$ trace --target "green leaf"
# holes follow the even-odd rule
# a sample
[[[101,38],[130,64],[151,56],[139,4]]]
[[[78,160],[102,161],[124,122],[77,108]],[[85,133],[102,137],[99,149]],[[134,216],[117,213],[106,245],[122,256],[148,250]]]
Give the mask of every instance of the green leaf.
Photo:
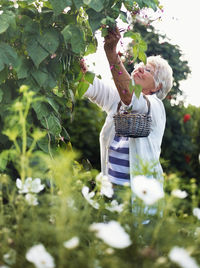
[[[29,55],[33,61],[36,67],[38,68],[40,63],[46,58],[49,54],[46,50],[41,47],[37,40],[29,40],[28,44],[27,45],[27,50]]]
[[[106,28],[102,28],[101,36],[104,37],[108,35],[108,29]]]
[[[138,4],[140,8],[148,7],[153,9],[155,12],[157,9],[157,5],[159,4],[158,1],[152,0],[136,0],[136,1]]]
[[[91,42],[90,42],[87,47],[86,50],[85,55],[83,56],[87,56],[87,55],[95,53],[97,50],[97,45],[95,41]]]
[[[37,38],[38,35],[39,37],[40,32],[40,28],[38,23],[34,21],[30,20],[30,18],[26,16],[22,16],[22,20],[21,22],[24,26],[23,36],[26,40],[28,35],[29,36],[36,38]]]
[[[134,92],[137,98],[139,98],[142,91],[142,89],[141,85],[136,85],[138,84],[134,85]]]
[[[146,60],[147,60],[146,54],[142,51],[139,51],[138,57],[142,62],[143,60],[144,64],[146,64]]]
[[[4,171],[5,170],[9,160],[9,150],[5,150],[1,152],[0,155],[0,171]]]
[[[64,9],[69,6],[72,6],[72,1],[70,0],[49,0],[49,1],[51,4],[54,11],[55,15],[59,15],[62,11],[63,12]]]
[[[51,54],[53,54],[55,52],[59,45],[59,36],[57,32],[58,31],[56,31],[52,29],[47,31],[44,34],[37,39],[40,45]]]
[[[8,70],[9,69],[5,68],[1,71],[0,72],[0,84],[6,80],[8,75]]]
[[[29,68],[28,63],[26,59],[22,57],[20,57],[19,59],[18,57],[18,62],[16,68],[15,66],[15,70],[17,73],[18,79],[26,78],[28,75],[28,70]]]
[[[124,23],[128,23],[127,19],[127,15],[126,12],[120,11],[120,18]]]
[[[37,102],[32,103],[32,106],[34,110],[36,113],[37,117],[40,121],[49,115],[50,111],[50,107],[49,109],[46,104],[41,102],[41,101]],[[45,126],[46,128],[46,125]]]
[[[87,72],[86,72],[84,77],[86,81],[90,83],[90,84],[94,84],[93,83],[95,77],[95,74],[89,71]]]
[[[101,12],[99,11],[103,10],[104,6],[104,0],[98,1],[100,0],[83,0],[84,4],[88,5],[89,7],[93,9],[97,12]]]
[[[43,71],[39,69],[37,70],[35,70],[31,72],[31,74],[37,82],[41,87],[43,86],[46,80],[48,80],[48,73]]]
[[[106,19],[106,25],[110,26],[111,28],[115,28],[116,27],[116,23],[115,19],[109,16],[107,16]]]
[[[1,55],[0,57],[0,70],[1,72],[4,68],[4,63],[2,59],[1,60]]]
[[[38,141],[37,140],[37,144],[42,151],[46,153],[49,153],[49,148],[48,147],[49,141],[47,136],[43,138]]]
[[[138,45],[134,45],[132,49],[134,58],[134,62],[138,57],[138,51],[139,53]]]
[[[89,86],[89,83],[85,81],[81,81],[78,85],[77,89],[78,95],[80,98],[82,97],[87,90]]]
[[[84,34],[80,26],[75,25],[71,24],[65,27],[61,33],[62,33],[66,44],[71,44],[71,48],[73,52],[78,53],[83,53],[85,49],[86,45],[84,38]]]
[[[8,29],[9,25],[9,22],[6,15],[5,14],[1,14],[3,15],[0,15],[0,34],[4,32]]]
[[[147,44],[142,38],[139,43],[140,49],[141,50],[146,51],[147,49]]]
[[[56,136],[60,136],[59,135],[62,130],[62,128],[60,122],[58,118],[52,114],[51,115],[47,117],[47,119],[48,129],[50,133]]]
[[[46,99],[49,104],[54,110],[58,115],[59,108],[59,105],[55,100],[54,98],[47,97]]]
[[[105,15],[99,12],[97,12],[92,9],[88,9],[87,12],[89,19],[89,23],[93,33],[98,29],[99,29],[102,23],[102,19],[105,18]]]
[[[5,32],[8,28],[11,25],[15,25],[15,16],[13,12],[9,11],[5,11],[4,13],[0,15],[0,34]]]
[[[2,101],[4,92],[3,91],[0,87],[0,103]]]
[[[133,39],[134,40],[140,40],[141,38],[139,33],[136,33],[132,31],[128,31],[124,33],[124,37],[128,37]]]
[[[0,45],[0,72],[3,69],[5,64],[8,65],[12,65],[12,66],[16,65],[18,57],[16,52],[15,52],[14,48],[13,48],[9,45],[3,42],[1,42]]]
[[[81,6],[83,6],[83,0],[73,0],[74,3],[77,9],[80,9]]]

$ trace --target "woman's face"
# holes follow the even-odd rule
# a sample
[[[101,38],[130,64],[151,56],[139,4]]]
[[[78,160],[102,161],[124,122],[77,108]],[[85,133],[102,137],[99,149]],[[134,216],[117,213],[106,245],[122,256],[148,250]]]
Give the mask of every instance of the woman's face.
[[[136,85],[141,85],[142,89],[142,92],[146,95],[148,95],[153,93],[158,90],[156,90],[156,89],[154,77],[154,73],[155,69],[153,65],[149,64],[145,65],[142,65],[135,69],[132,74],[134,80]]]

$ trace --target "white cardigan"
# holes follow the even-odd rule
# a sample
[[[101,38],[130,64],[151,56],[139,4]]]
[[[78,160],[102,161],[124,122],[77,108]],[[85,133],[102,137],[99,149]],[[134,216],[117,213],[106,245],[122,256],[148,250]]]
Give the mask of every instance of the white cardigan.
[[[135,173],[142,174],[141,167],[141,161],[144,163],[149,162],[147,163],[153,164],[153,170],[156,174],[156,178],[162,181],[163,179],[162,175],[163,171],[159,161],[160,153],[161,149],[160,149],[165,127],[166,119],[165,111],[164,106],[161,100],[157,98],[155,94],[153,95],[147,95],[151,105],[152,126],[151,131],[148,137],[138,138],[129,138],[129,151],[130,171],[131,179],[133,179]],[[100,134],[100,141],[101,163],[101,171],[104,175],[108,175],[108,149],[114,137],[115,133],[113,117],[117,110],[117,106],[120,100],[120,98],[117,89],[105,85],[102,81],[95,77],[93,84],[94,85],[90,85],[84,96],[88,97],[91,101],[95,103],[103,109],[107,113],[107,117],[103,127]],[[131,104],[134,111],[146,113],[148,109],[146,100],[142,97],[141,93],[139,100],[133,93]]]

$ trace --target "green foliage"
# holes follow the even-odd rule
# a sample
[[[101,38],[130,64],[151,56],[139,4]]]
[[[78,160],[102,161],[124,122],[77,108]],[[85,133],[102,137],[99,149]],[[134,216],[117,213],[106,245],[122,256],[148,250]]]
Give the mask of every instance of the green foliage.
[[[167,117],[166,128],[163,140],[162,148],[162,152],[161,156],[165,159],[170,161],[165,169],[167,173],[168,172],[176,171],[180,173],[182,177],[184,177],[187,179],[193,177],[198,178],[199,174],[198,169],[195,170],[190,163],[190,159],[194,151],[198,152],[199,148],[199,144],[194,141],[192,132],[194,128],[193,127],[195,123],[195,117],[188,121],[184,123],[184,116],[187,112],[187,109],[182,105],[177,105],[171,106],[170,102],[166,100],[165,105]],[[199,166],[199,161],[197,156],[192,160],[195,161],[197,166]],[[196,130],[200,127],[197,127]]]
[[[143,61],[146,65],[146,56],[145,51],[147,50],[147,46],[143,39],[142,39],[140,34],[139,33],[135,33],[131,31],[127,31],[124,35],[124,37],[128,37],[133,39],[134,41],[132,42],[134,42],[132,50],[133,54],[133,59],[134,63],[137,59],[137,58],[141,61]]]
[[[84,160],[88,159],[92,166],[100,171],[100,153],[99,138],[99,134],[104,122],[105,118],[105,114],[101,111],[99,107],[92,103],[87,100],[80,100],[76,102],[72,118],[69,117],[64,121],[64,125],[68,130],[73,148],[81,152],[81,158]],[[85,163],[87,166],[86,162]]]
[[[1,244],[0,251],[1,265],[8,265],[12,267],[34,267],[26,257],[28,250],[34,246],[42,244],[53,259],[55,264],[48,267],[93,267],[97,265],[101,267],[158,267],[174,267],[174,263],[170,260],[169,253],[176,245],[188,251],[193,259],[198,263],[200,262],[199,253],[200,242],[199,237],[199,221],[192,212],[199,200],[199,190],[193,180],[185,189],[182,185],[181,190],[187,190],[188,198],[184,200],[173,195],[172,191],[180,187],[179,178],[174,174],[167,176],[165,185],[167,192],[163,200],[165,204],[163,212],[159,210],[153,215],[148,215],[148,210],[152,206],[146,206],[138,196],[131,207],[130,194],[130,189],[126,187],[119,194],[121,207],[120,212],[109,210],[112,200],[101,194],[102,187],[96,176],[96,171],[83,172],[81,166],[76,164],[76,157],[74,153],[70,153],[65,150],[57,153],[53,159],[43,155],[38,155],[39,160],[46,164],[47,169],[45,173],[37,165],[37,173],[44,188],[40,193],[33,193],[38,203],[32,203],[27,197],[28,193],[21,193],[11,179],[4,174],[0,174],[0,225],[1,229],[0,234]],[[112,221],[119,224],[131,241],[129,245],[121,248],[115,247],[115,243],[123,243],[122,238],[118,237],[118,232],[114,229],[110,230],[106,240],[101,233],[97,236],[96,232],[91,230],[92,224],[100,223],[107,226]],[[36,262],[42,257],[42,263],[48,263],[48,259],[41,251],[36,253],[32,260]],[[86,186],[90,191],[91,196],[89,201],[81,193]],[[76,242],[67,247],[63,246],[74,237]],[[143,222],[147,220],[151,220],[147,225]],[[91,186],[92,179],[96,184]],[[93,208],[94,203],[99,207]],[[133,212],[136,207],[138,213]]]
[[[34,103],[43,102],[42,98],[38,99],[35,92],[29,90],[27,86],[20,86],[19,97],[9,109],[4,134],[8,136],[11,141],[12,150],[4,151],[1,155],[1,160],[6,158],[9,153],[21,179],[0,173],[0,254],[1,264],[16,268],[37,266],[42,263],[49,267],[94,267],[98,266],[105,267],[136,267],[168,267],[173,264],[169,256],[170,251],[176,246],[189,250],[195,261],[200,262],[199,253],[200,240],[199,235],[199,216],[193,210],[200,211],[198,207],[200,202],[200,192],[194,179],[186,184],[175,174],[166,175],[165,184],[166,195],[149,206],[145,202],[146,198],[143,191],[135,194],[131,202],[131,187],[124,187],[113,195],[112,184],[95,170],[85,171],[78,161],[78,154],[72,151],[59,149],[52,155],[45,154],[34,149],[39,141],[48,133],[36,129],[29,124],[28,118],[31,111],[31,107]],[[104,231],[98,233],[93,229],[97,222],[104,226],[115,223],[114,227],[104,236]],[[42,244],[49,253],[43,254],[42,250],[35,252],[31,259],[26,257],[30,249]],[[144,189],[150,200],[159,189],[152,189],[153,185]],[[147,163],[142,166],[146,174],[151,174],[152,167]],[[179,189],[179,197],[172,192]],[[180,192],[185,195],[180,198]],[[152,209],[157,212],[151,213]],[[144,184],[139,187],[146,187]],[[147,220],[151,222],[145,224]],[[116,225],[120,227],[119,231]]]
[[[79,62],[82,57],[96,51],[97,43],[95,32],[104,24],[108,27],[115,27],[117,18],[121,15],[126,22],[126,13],[121,10],[123,3],[130,12],[145,7],[149,7],[155,10],[159,3],[155,0],[132,1],[122,0],[118,1],[112,0],[107,1],[87,0],[59,0],[39,1],[25,0],[16,2],[4,0],[0,0],[0,99],[1,103],[0,114],[1,127],[0,128],[0,150],[11,148],[9,140],[2,132],[5,127],[5,114],[7,110],[7,106],[12,105],[19,96],[17,89],[22,85],[27,85],[37,98],[43,97],[43,100],[38,103],[34,103],[31,107],[31,113],[27,119],[29,124],[35,126],[49,134],[37,143],[43,151],[48,152],[49,145],[54,150],[57,146],[61,136],[69,140],[69,135],[63,125],[66,115],[71,113],[74,103],[75,96],[82,97],[88,87],[93,81],[95,74],[90,73],[82,74],[80,69]],[[143,41],[139,37],[137,46],[139,59],[145,60],[145,47]]]

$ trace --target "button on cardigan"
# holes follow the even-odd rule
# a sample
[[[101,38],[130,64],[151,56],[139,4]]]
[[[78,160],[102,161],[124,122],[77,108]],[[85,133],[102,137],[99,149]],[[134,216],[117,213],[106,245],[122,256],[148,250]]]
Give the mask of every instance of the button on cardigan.
[[[151,131],[148,137],[136,138],[129,138],[129,150],[130,172],[130,177],[132,181],[134,174],[143,174],[141,167],[142,167],[141,163],[149,163],[152,169],[152,171],[156,174],[153,176],[162,182],[163,178],[163,171],[161,166],[159,160],[161,149],[161,144],[164,132],[166,121],[166,116],[164,106],[161,100],[154,94],[147,96],[150,102],[151,106],[150,112],[152,117],[152,122]],[[114,137],[115,133],[114,125],[113,116],[116,113],[118,104],[120,100],[118,92],[116,88],[105,84],[99,79],[95,77],[93,84],[90,85],[84,96],[89,98],[92,102],[96,103],[104,111],[108,114],[107,115],[104,125],[100,133],[100,142],[101,164],[101,171],[103,175],[108,175],[108,149]],[[141,93],[139,99],[133,94],[131,104],[128,106],[132,106],[133,111],[141,113],[147,113],[148,108],[146,102]],[[126,106],[125,104],[122,105]]]

